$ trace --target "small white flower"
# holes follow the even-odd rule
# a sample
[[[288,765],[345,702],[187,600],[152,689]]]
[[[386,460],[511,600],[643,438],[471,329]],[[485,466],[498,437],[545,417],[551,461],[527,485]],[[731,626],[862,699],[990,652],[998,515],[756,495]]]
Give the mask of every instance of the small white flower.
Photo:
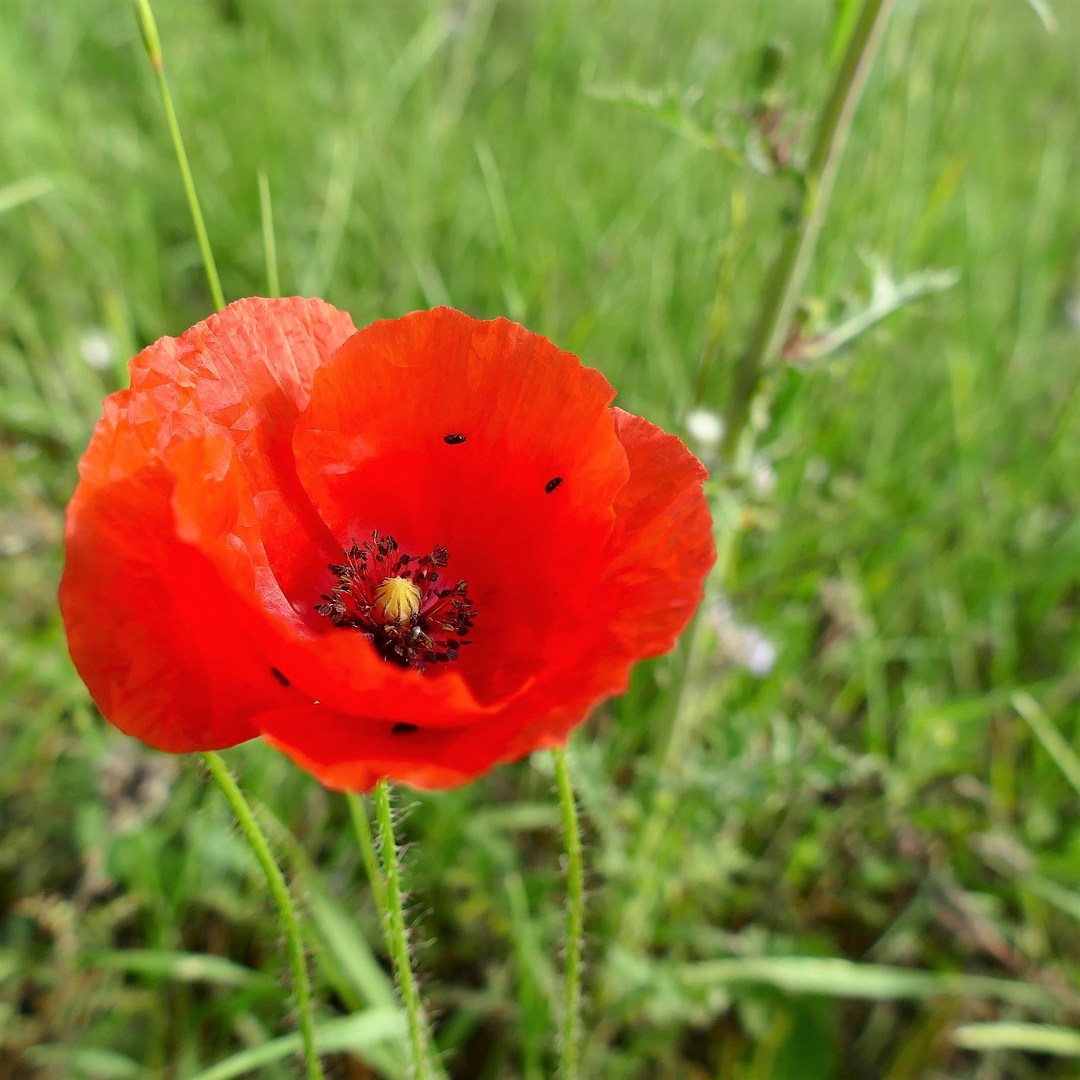
[[[759,498],[767,498],[774,493],[777,482],[777,476],[770,461],[766,458],[759,455],[752,460],[750,471],[750,485],[755,495]]]
[[[712,450],[719,446],[724,434],[725,427],[722,418],[717,414],[705,409],[699,408],[693,410],[687,415],[685,425],[688,434],[701,449]]]
[[[96,328],[85,330],[79,337],[78,346],[81,355],[85,363],[95,370],[105,370],[113,365],[115,352],[111,337],[106,331]]]
[[[720,652],[728,660],[756,677],[761,678],[769,674],[776,662],[778,651],[775,645],[756,627],[741,624],[735,618],[730,603],[722,600],[713,604],[710,610],[710,620],[717,635]]]

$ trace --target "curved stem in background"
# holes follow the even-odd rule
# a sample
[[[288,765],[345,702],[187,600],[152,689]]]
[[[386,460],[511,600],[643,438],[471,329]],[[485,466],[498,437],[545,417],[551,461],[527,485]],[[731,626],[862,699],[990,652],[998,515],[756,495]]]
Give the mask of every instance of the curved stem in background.
[[[267,840],[243,794],[219,753],[211,751],[200,754],[209,772],[228,802],[239,825],[262,869],[282,921],[296,1000],[296,1009],[308,1080],[324,1080],[324,1074],[316,1047],[310,984],[295,908],[285,879],[272,853]]]
[[[427,1024],[411,961],[406,930],[400,872],[388,783],[383,779],[377,783],[373,793],[385,884],[385,932],[398,986],[406,1011],[416,1080],[431,1080],[433,1075],[428,1054]]]
[[[217,311],[226,306],[222,289],[175,110],[164,72],[161,45],[155,18],[149,0],[133,0],[145,49],[153,67],[189,206],[205,269],[212,298]]]
[[[851,124],[893,4],[895,0],[865,0],[831,91],[819,119],[816,138],[804,174],[805,192],[798,219],[786,238],[766,280],[760,311],[749,345],[738,361],[731,400],[727,411],[724,456],[729,462],[734,456],[763,372],[783,351],[824,220]]]
[[[581,1017],[581,988],[582,944],[584,924],[584,883],[582,849],[577,807],[564,746],[553,751],[567,862],[567,930],[564,977],[563,1013],[560,1026],[559,1063],[559,1080],[577,1080],[579,1072]]]
[[[835,179],[854,115],[892,7],[895,0],[865,0],[817,127],[817,133],[805,173],[805,194],[798,221],[786,237],[766,277],[759,312],[749,344],[737,363],[732,397],[728,405],[722,459],[728,465],[735,458],[763,371],[778,358],[790,332],[793,317],[826,215]],[[641,876],[614,921],[620,943],[630,949],[640,947],[655,909],[659,880],[655,858],[677,804],[672,788],[680,755],[689,737],[694,711],[687,707],[686,694],[699,636],[700,612],[686,633],[675,665],[668,724],[660,742],[659,777],[632,859]],[[728,490],[717,510],[718,563],[711,578],[724,580],[740,529],[738,499]],[[602,995],[611,993],[610,983],[604,982]]]

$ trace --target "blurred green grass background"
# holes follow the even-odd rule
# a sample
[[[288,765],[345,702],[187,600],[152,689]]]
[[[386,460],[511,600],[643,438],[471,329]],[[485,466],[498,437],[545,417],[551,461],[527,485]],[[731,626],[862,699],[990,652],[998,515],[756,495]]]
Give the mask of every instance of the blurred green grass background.
[[[1077,792],[1028,721],[1077,742],[1080,531],[1080,7],[1060,0],[1054,33],[1024,0],[906,0],[898,4],[857,118],[808,288],[805,335],[839,323],[923,270],[956,271],[956,285],[917,300],[838,351],[780,372],[753,462],[717,515],[730,540],[721,605],[708,609],[671,753],[668,738],[679,657],[642,664],[628,696],[600,711],[576,738],[572,760],[587,822],[589,1077],[769,1080],[1076,1077],[1077,1057],[961,1047],[960,1024],[1080,1021],[1080,843]],[[266,292],[257,170],[269,176],[284,291],[323,295],[364,323],[447,301],[477,316],[511,315],[605,371],[626,408],[677,429],[694,401],[720,413],[791,195],[785,183],[704,147],[717,126],[760,162],[760,107],[777,109],[782,140],[803,148],[836,64],[838,11],[819,0],[765,0],[737,6],[694,0],[473,0],[291,4],[283,0],[159,0],[166,64],[228,298]],[[258,869],[196,765],[143,751],[102,724],[68,663],[54,602],[63,508],[103,395],[123,385],[126,359],[143,344],[204,318],[210,306],[181,185],[133,13],[121,0],[5,0],[0,26],[0,1078],[296,1076],[294,1061],[268,1041],[291,1030],[276,923]],[[548,1076],[562,923],[558,822],[548,758],[541,755],[458,792],[402,798],[420,966],[454,1078]],[[261,746],[228,753],[266,818],[302,900],[323,1019],[359,1012],[330,1060],[335,1077],[404,1076],[399,1030],[375,919],[342,803]],[[744,670],[752,627],[777,649],[763,676]],[[922,969],[924,978],[805,961],[821,957]],[[763,98],[761,50],[785,62]],[[199,1072],[232,1055],[233,1071]]]

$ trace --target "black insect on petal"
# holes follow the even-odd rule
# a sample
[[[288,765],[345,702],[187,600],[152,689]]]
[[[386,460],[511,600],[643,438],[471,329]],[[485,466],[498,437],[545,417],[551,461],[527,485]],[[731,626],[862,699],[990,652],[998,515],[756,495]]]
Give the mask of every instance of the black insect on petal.
[[[466,440],[466,435],[462,434],[448,434],[444,436],[444,442],[449,445],[456,445],[464,443]]]
[[[392,733],[396,735],[405,734],[412,734],[419,730],[418,726],[407,722],[398,722],[393,725],[392,729]]]
[[[548,495],[555,491],[555,489],[561,485],[563,481],[562,477],[557,476],[551,479],[545,486],[545,491]]]

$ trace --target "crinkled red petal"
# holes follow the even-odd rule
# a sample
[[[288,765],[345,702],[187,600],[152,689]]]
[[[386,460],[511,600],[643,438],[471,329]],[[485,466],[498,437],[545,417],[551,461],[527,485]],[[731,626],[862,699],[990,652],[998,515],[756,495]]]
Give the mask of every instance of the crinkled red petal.
[[[252,512],[231,534],[254,569],[245,586],[264,592],[266,607],[281,606],[280,577],[293,589],[334,546],[298,483],[292,463],[291,434],[309,393],[313,372],[353,330],[350,317],[317,300],[250,300],[238,301],[176,339],[165,337],[139,354],[130,365],[132,388],[111,396],[80,466],[81,479],[67,510],[66,561],[60,596],[73,661],[106,717],[151,744],[169,750],[208,749],[232,744],[255,734],[250,718],[260,710],[309,697],[293,689],[286,695],[270,661],[245,632],[246,608],[232,604],[238,582],[222,580],[220,564],[194,542],[211,533],[224,537],[222,519],[239,513],[238,475]]]
[[[68,535],[65,568],[59,594],[71,655],[101,712],[122,730],[160,749],[175,752],[223,748],[256,736],[255,714],[305,700],[275,678],[269,662],[243,631],[241,619],[229,608],[216,566],[176,535],[172,504],[175,481],[160,464],[153,463],[131,476],[111,482],[83,502]]]

